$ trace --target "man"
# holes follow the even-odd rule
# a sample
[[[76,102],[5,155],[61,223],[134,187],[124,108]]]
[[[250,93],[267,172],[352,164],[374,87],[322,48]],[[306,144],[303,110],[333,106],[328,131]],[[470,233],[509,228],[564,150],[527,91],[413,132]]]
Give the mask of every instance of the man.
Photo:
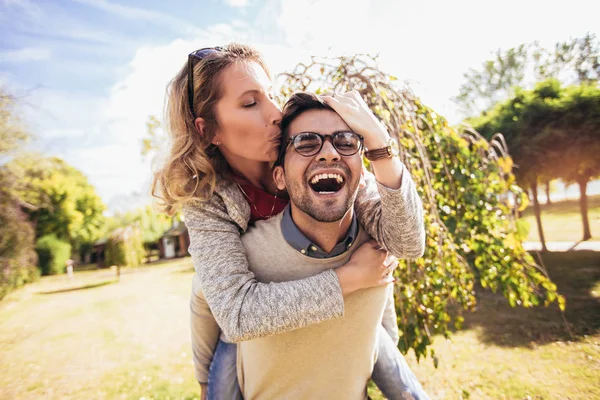
[[[345,121],[316,95],[301,93],[292,96],[285,107],[282,122],[282,151],[273,175],[279,189],[288,191],[290,203],[284,212],[268,220],[257,222],[242,238],[251,270],[260,282],[280,282],[304,278],[347,263],[355,249],[370,239],[357,222],[353,207],[362,173],[363,138],[350,130]],[[394,311],[392,285],[387,285],[355,292],[345,297],[345,312],[343,317],[289,332],[243,342],[238,345],[238,379],[245,399],[293,398],[366,399],[366,388],[376,360],[382,322],[393,337],[397,338],[396,316]],[[402,378],[397,387],[408,385],[411,393],[420,398],[428,398],[399,354],[392,357],[394,373]],[[399,160],[392,160],[391,168],[399,168],[397,176],[401,176],[403,167]]]

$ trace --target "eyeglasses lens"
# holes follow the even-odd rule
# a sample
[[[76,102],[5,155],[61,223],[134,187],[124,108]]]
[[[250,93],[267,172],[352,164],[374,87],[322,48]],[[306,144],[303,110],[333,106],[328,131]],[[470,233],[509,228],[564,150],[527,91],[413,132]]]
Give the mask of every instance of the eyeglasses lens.
[[[361,144],[359,136],[352,132],[339,132],[329,136],[324,136],[325,138],[329,137],[330,138],[335,149],[341,155],[348,156],[356,154],[360,149]],[[299,134],[294,138],[293,142],[295,150],[300,154],[304,156],[312,156],[316,154],[321,150],[324,138],[315,133],[307,132]]]

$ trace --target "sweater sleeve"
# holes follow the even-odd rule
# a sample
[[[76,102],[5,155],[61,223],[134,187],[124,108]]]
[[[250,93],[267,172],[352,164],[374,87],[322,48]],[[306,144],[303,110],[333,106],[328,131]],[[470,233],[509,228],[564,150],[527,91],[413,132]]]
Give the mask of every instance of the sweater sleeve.
[[[300,280],[277,283],[262,283],[257,281],[253,273],[249,270],[248,262],[240,236],[240,228],[231,218],[223,201],[219,195],[213,195],[210,201],[202,203],[192,202],[185,206],[183,210],[190,237],[189,251],[192,256],[196,275],[213,316],[229,342],[239,342],[297,329],[327,320],[344,316],[344,302],[341,289],[336,273],[331,269],[314,276]],[[298,304],[304,305],[299,309]]]
[[[403,259],[417,259],[423,255],[425,243],[425,234],[422,203],[408,169],[403,165],[402,181],[399,189],[395,190],[388,188],[377,182],[373,174],[365,172],[366,187],[359,190],[355,205],[358,220],[368,233],[381,245],[398,258]]]

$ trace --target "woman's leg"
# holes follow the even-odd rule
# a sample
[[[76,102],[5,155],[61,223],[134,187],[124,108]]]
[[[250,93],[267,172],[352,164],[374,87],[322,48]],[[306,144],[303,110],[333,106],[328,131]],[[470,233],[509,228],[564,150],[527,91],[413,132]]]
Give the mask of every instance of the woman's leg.
[[[400,352],[384,328],[380,325],[379,334],[379,346],[378,357],[376,361],[372,375],[372,379],[384,395],[391,400],[405,400],[409,399],[422,400],[429,400],[429,398],[406,362],[404,357]]]
[[[207,400],[243,400],[238,384],[236,363],[237,355],[237,345],[234,343],[229,343],[219,340],[217,344],[209,370]]]

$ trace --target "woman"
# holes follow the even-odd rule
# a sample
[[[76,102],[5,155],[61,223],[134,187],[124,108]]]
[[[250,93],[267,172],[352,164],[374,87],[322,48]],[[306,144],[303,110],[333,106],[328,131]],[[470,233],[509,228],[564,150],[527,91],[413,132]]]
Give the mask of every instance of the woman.
[[[250,222],[277,214],[287,203],[284,193],[278,193],[271,175],[270,165],[278,156],[281,112],[272,99],[268,69],[259,54],[248,46],[234,44],[223,47],[203,49],[190,54],[188,62],[171,83],[168,98],[168,128],[173,141],[170,155],[163,169],[156,173],[152,192],[162,199],[166,211],[171,212],[182,205],[191,240],[190,250],[196,270],[192,300],[192,329],[200,321],[204,330],[213,329],[214,342],[194,343],[197,380],[203,385],[213,379],[213,367],[232,354],[232,345],[218,339],[219,327],[229,342],[236,342],[288,331],[343,315],[344,296],[360,289],[390,283],[393,279],[384,261],[385,254],[372,246],[363,245],[346,265],[303,280],[266,284],[257,282],[249,269],[240,238]],[[406,258],[417,258],[423,254],[424,238],[421,204],[408,171],[392,177],[385,171],[375,169],[378,184],[368,175],[366,188],[360,191],[356,206],[359,221],[367,232],[393,253]],[[369,148],[385,140],[381,130],[359,131],[361,124],[373,127],[374,118],[368,123],[361,113],[344,103],[324,97],[353,129],[365,136],[365,145]],[[386,207],[386,198],[402,194],[402,204]],[[202,291],[213,315],[198,302]],[[216,352],[211,364],[211,380],[205,366],[209,364],[216,345]],[[392,183],[386,188],[386,177]]]

